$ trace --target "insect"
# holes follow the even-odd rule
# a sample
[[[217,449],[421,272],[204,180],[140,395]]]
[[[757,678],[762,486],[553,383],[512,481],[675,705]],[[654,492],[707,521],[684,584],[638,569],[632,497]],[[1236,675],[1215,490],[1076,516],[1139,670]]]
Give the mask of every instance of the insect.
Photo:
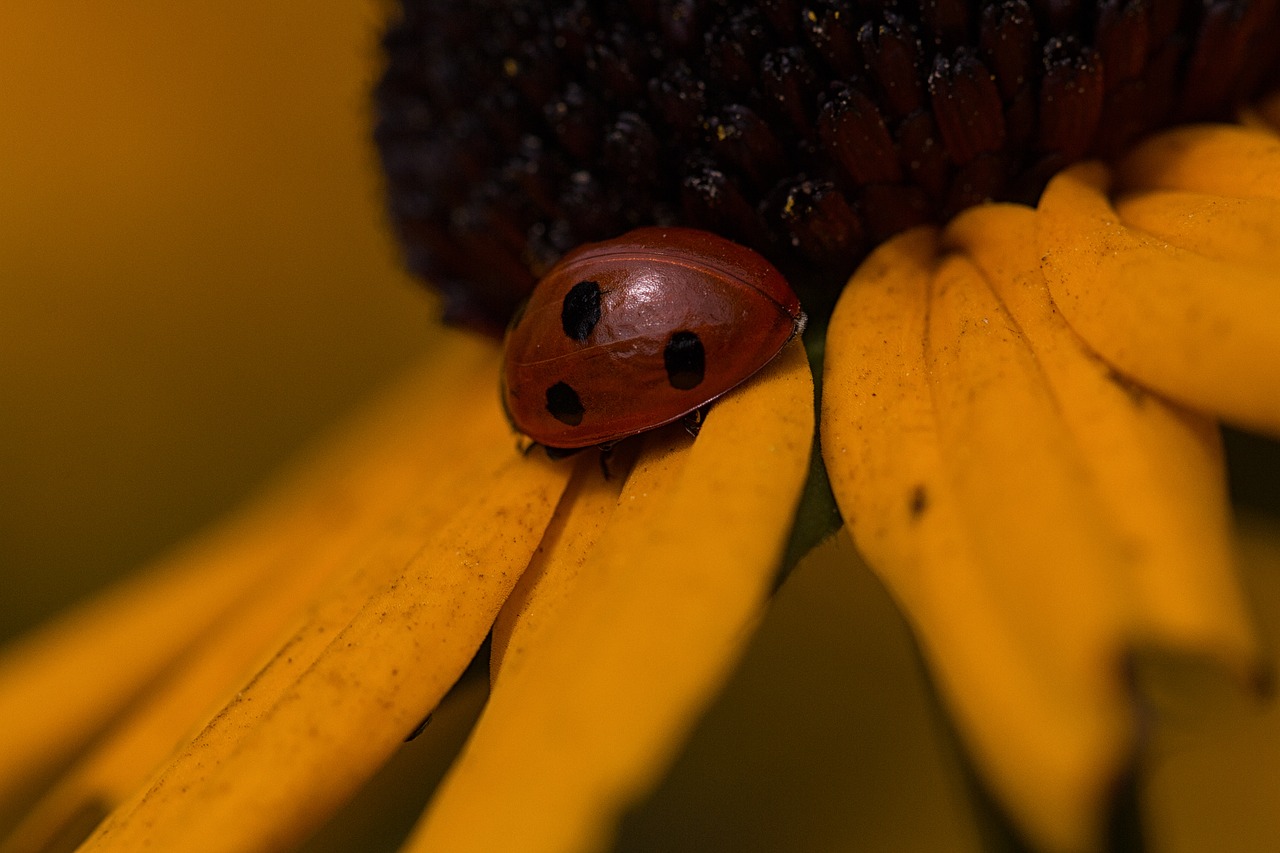
[[[689,228],[647,227],[604,242],[585,245],[567,254],[538,284],[523,310],[513,320],[506,335],[502,400],[516,430],[549,449],[567,450],[609,443],[692,415],[757,372],[806,324],[797,296],[780,272],[759,254],[713,234]]]

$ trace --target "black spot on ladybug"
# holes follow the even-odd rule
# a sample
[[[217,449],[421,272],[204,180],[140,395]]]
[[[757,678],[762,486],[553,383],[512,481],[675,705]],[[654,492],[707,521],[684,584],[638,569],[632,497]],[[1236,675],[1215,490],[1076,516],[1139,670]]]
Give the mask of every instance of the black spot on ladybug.
[[[586,280],[576,283],[565,296],[562,305],[561,317],[563,330],[568,337],[578,342],[585,341],[601,318],[601,294],[599,283],[595,281]]]
[[[666,345],[663,355],[665,367],[670,385],[679,390],[689,390],[698,386],[703,380],[705,371],[705,352],[702,342],[693,331],[679,331],[672,334]]]
[[[576,426],[581,423],[584,412],[584,408],[577,393],[571,386],[564,382],[558,382],[548,388],[546,394],[546,403],[547,411],[554,417],[561,422],[571,426]]]

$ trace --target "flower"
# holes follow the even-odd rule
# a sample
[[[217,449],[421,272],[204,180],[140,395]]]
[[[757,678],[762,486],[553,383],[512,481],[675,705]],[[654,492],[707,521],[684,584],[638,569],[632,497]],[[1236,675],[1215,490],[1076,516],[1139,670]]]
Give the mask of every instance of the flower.
[[[664,36],[680,47],[704,26],[710,69],[728,104],[678,60],[651,87],[678,146],[690,97],[711,143],[672,181],[641,115],[619,116],[601,141],[591,136],[600,94],[555,77],[559,50],[627,93],[644,62],[626,28],[652,14],[640,5],[607,33],[584,4],[548,18],[521,4],[504,17],[445,17],[457,27],[428,28],[415,5],[392,35],[380,133],[396,217],[415,264],[445,291],[452,319],[492,328],[547,261],[572,243],[647,215],[676,216],[662,192],[681,191],[682,215],[767,250],[796,276],[811,305],[834,306],[822,362],[822,459],[855,542],[905,611],[976,767],[1024,832],[1049,850],[1098,845],[1110,788],[1127,769],[1137,732],[1124,659],[1143,643],[1206,652],[1248,678],[1260,657],[1232,572],[1223,477],[1213,418],[1275,433],[1275,233],[1280,143],[1257,112],[1247,130],[1219,126],[1159,134],[1109,166],[1069,164],[1091,150],[1114,154],[1176,110],[1208,115],[1267,69],[1241,65],[1162,91],[1158,53],[1103,39],[1131,25],[1172,39],[1152,7],[1099,8],[1095,47],[1068,36],[1039,39],[1030,6],[991,6],[988,54],[953,45],[962,26],[935,9],[915,22],[890,12],[852,56],[847,11],[824,4],[787,19],[781,3],[698,21],[695,4],[663,6]],[[556,462],[518,453],[496,407],[496,345],[442,329],[428,367],[309,471],[156,571],[17,648],[0,669],[0,718],[16,736],[3,779],[14,788],[106,733],[36,808],[15,839],[47,838],[99,799],[111,806],[84,849],[270,849],[294,844],[370,774],[445,696],[491,630],[492,690],[485,711],[407,849],[590,849],[604,845],[623,810],[654,783],[743,650],[768,597],[809,468],[814,406],[808,362],[798,344],[713,410],[697,442],[671,429],[619,449],[605,478],[592,456]],[[886,90],[879,106],[856,84],[833,91],[805,137],[806,47],[753,54],[779,14],[849,84],[862,61]],[[550,91],[541,138],[522,137],[509,87],[472,102],[457,81],[464,73],[507,79],[528,100]],[[756,61],[779,110],[802,109],[791,140],[777,141],[744,100]],[[1177,36],[1194,70],[1228,38],[1216,12]],[[1025,120],[1027,44],[1042,49],[1037,124]],[[921,27],[945,61],[892,63]],[[1244,42],[1273,35],[1271,18],[1256,12],[1228,30]],[[827,157],[846,172],[822,178],[792,173],[791,143],[813,169]],[[448,48],[476,41],[510,61],[471,65]],[[991,196],[1033,195],[1053,175],[1037,205],[961,208]],[[612,165],[618,196],[564,153]],[[1034,158],[1007,145],[1035,133]],[[932,113],[919,117],[925,66]],[[485,148],[518,145],[514,164]],[[1135,107],[1137,80],[1157,95]],[[526,38],[548,19],[557,30]]]
[[[1052,181],[1037,210],[992,205],[959,215],[941,237],[920,231],[886,243],[855,275],[829,329],[824,412],[824,453],[838,498],[860,548],[904,605],[971,747],[1006,803],[1053,849],[1088,849],[1102,835],[1103,803],[1128,763],[1137,726],[1123,660],[1126,650],[1148,644],[1210,653],[1247,681],[1259,659],[1255,637],[1234,579],[1219,442],[1210,419],[1157,396],[1155,376],[1142,385],[1122,356],[1134,350],[1133,318],[1142,315],[1143,286],[1164,309],[1174,302],[1177,283],[1210,274],[1223,286],[1250,275],[1219,259],[1214,270],[1198,269],[1176,248],[1124,226],[1106,203],[1100,168],[1071,168]],[[1164,389],[1203,410],[1225,412],[1225,405],[1187,391],[1186,374],[1176,369]],[[1153,326],[1183,336],[1198,323],[1185,302]],[[1248,380],[1219,362],[1219,380],[1253,384],[1255,401],[1266,400],[1267,370]],[[1168,339],[1147,341],[1146,352],[1208,351],[1208,339],[1175,347]],[[1092,319],[1114,337],[1081,337]],[[1260,340],[1280,333],[1262,322]]]

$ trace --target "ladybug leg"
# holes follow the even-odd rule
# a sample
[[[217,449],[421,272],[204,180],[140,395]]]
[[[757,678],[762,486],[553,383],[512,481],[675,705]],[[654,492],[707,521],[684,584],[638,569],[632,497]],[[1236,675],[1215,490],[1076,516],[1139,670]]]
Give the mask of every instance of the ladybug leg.
[[[426,717],[422,719],[414,729],[405,737],[404,742],[408,743],[414,740],[423,733],[432,721],[433,714],[428,713]]]
[[[570,457],[579,452],[582,448],[557,448],[544,445],[541,445],[548,458],[552,460],[558,460]]]
[[[704,419],[710,407],[708,406],[703,406],[684,416],[682,422],[685,429],[692,437],[696,438],[700,431]]]
[[[609,465],[613,450],[614,444],[603,444],[599,446],[599,459],[601,470],[604,480],[609,481],[612,477]]]

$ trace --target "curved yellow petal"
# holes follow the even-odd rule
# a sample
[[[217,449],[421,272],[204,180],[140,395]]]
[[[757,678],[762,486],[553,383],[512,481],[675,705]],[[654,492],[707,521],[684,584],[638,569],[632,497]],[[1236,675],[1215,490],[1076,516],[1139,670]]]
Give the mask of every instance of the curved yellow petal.
[[[6,731],[4,748],[0,750],[0,802],[9,805],[49,782],[47,777],[79,751],[135,698],[260,584],[264,569],[278,559],[282,537],[254,535],[245,530],[230,543],[207,537],[138,577],[130,580],[8,647],[0,664],[0,730]]]
[[[598,542],[578,572],[545,572],[538,582],[568,587],[542,594],[515,618],[534,620],[518,653],[513,641],[500,663],[490,702],[469,743],[406,847],[407,851],[593,851],[605,845],[622,810],[654,782],[739,655],[768,595],[807,471],[813,431],[811,376],[798,340],[756,378],[715,405],[694,444],[671,430],[649,437]]]
[[[926,382],[923,354],[928,282],[940,251],[935,230],[922,228],[910,231],[883,244],[865,260],[846,287],[829,326],[824,361],[821,431],[823,456],[841,512],[859,548],[909,610],[923,603],[928,593],[918,556],[919,541],[913,524],[925,518],[930,496],[942,490],[942,472],[931,400]]]
[[[1122,678],[1123,631],[1130,612],[1119,543],[1106,522],[1088,474],[1029,344],[967,258],[945,258],[931,281],[925,356],[943,461],[962,523],[985,582],[985,593],[1008,646],[1002,651],[1030,678],[1023,688],[1034,692],[1035,731],[1026,734],[1041,743],[1026,746],[1057,762],[1057,778],[1025,776],[1041,784],[1036,809],[1050,808],[1056,822],[1071,814],[1073,826],[1045,824],[1038,827],[1055,847],[1092,846],[1105,798],[1128,748],[1128,724]],[[987,710],[1008,733],[1010,725],[1028,726],[1030,719],[1010,720],[1016,709],[997,706]],[[1028,757],[1011,755],[1002,743],[999,767],[1017,777],[1025,774],[1017,766]],[[1071,743],[1071,757],[1061,750]]]
[[[1099,838],[1103,803],[1131,736],[1116,640],[1125,613],[1115,547],[1088,491],[1088,478],[1025,340],[968,261],[940,258],[933,233],[918,230],[895,238],[873,253],[850,281],[836,309],[828,334],[823,403],[823,451],[837,500],[861,551],[903,604],[963,734],[992,785],[1012,812],[1047,850],[1086,850]]]
[[[1156,134],[1140,145],[1116,167],[1116,181],[1121,190],[1179,190],[1244,198],[1255,197],[1280,198],[1280,138],[1275,133],[1253,128],[1227,125],[1200,125],[1178,128]]]
[[[1041,200],[1037,222],[1043,275],[1063,315],[1089,345],[1126,375],[1171,398],[1249,428],[1280,434],[1280,295],[1280,269],[1264,270],[1249,264],[1224,262],[1181,248],[1125,226],[1107,198],[1108,178],[1101,166],[1088,164],[1071,168],[1051,181]],[[1228,222],[1206,221],[1204,228],[1230,227]]]
[[[259,673],[136,798],[102,825],[85,849],[252,850],[296,841],[353,791],[427,713],[469,661],[541,537],[571,466],[518,455],[505,428],[456,429],[466,394],[436,400],[436,411],[447,416],[455,432],[489,434],[476,464],[455,470],[448,441],[432,450],[443,469],[457,474],[437,481],[417,472],[417,492],[403,514],[350,556],[343,575]],[[484,416],[502,425],[489,369],[484,383],[470,382],[485,397]],[[429,444],[433,433],[418,437]]]
[[[506,601],[493,626],[490,660],[491,679],[495,681],[500,672],[510,672],[518,668],[528,648],[536,646],[539,633],[555,622],[567,596],[575,589],[578,574],[586,567],[587,557],[604,533],[618,505],[620,493],[634,460],[637,442],[625,442],[603,460],[610,474],[606,480],[601,469],[590,464],[580,470],[570,483],[533,559]]]
[[[274,849],[298,842],[364,781],[444,695],[479,647],[504,599],[535,549],[567,478],[569,466],[533,456],[519,457],[512,449],[510,458],[415,556],[396,580],[365,602],[351,621],[260,717],[251,714],[247,729],[219,719],[187,750],[186,773],[163,773],[124,819],[104,824],[83,849],[134,851],[148,844],[154,849],[209,851]],[[277,654],[286,657],[293,652],[288,645]]]
[[[950,223],[943,240],[971,258],[1027,340],[1091,478],[1109,525],[1115,527],[1123,552],[1127,584],[1135,612],[1134,640],[1212,653],[1241,676],[1252,676],[1257,663],[1257,648],[1234,570],[1224,472],[1216,425],[1207,418],[1178,408],[1123,378],[1084,344],[1058,313],[1041,275],[1035,246],[1036,214],[1028,208],[1008,204],[974,208]]]
[[[62,765],[164,675],[167,668],[199,642],[208,643],[212,633],[273,584],[275,572],[297,560],[299,551],[338,549],[368,534],[409,494],[426,455],[420,436],[425,423],[446,413],[430,405],[426,388],[461,390],[470,386],[472,370],[493,360],[493,345],[455,333],[440,333],[440,353],[447,353],[451,367],[427,367],[308,457],[257,500],[146,573],[65,616],[9,648],[0,661],[0,728],[7,732],[6,747],[0,751],[0,803],[10,802],[20,790],[48,782],[47,774]],[[457,382],[450,379],[449,369],[461,374]]]
[[[1142,231],[1172,245],[1216,261],[1253,267],[1261,272],[1274,274],[1280,267],[1280,199],[1260,198],[1236,198],[1181,191],[1147,191],[1124,196],[1116,200],[1115,209],[1126,226]]]
[[[91,811],[108,812],[128,797],[191,736],[243,690],[251,674],[273,652],[288,644],[295,676],[381,585],[390,581],[453,508],[456,491],[512,448],[511,433],[495,412],[495,392],[489,381],[496,371],[495,348],[452,335],[438,354],[441,367],[414,377],[380,418],[405,430],[398,460],[386,471],[400,483],[383,481],[389,496],[400,498],[401,506],[382,506],[383,515],[366,544],[369,525],[352,530],[330,526],[325,536],[316,531],[309,542],[290,542],[291,551],[259,579],[262,583],[173,666],[54,787],[0,848],[5,853],[44,849],[45,843]],[[268,707],[288,681],[280,676],[278,658],[235,703],[240,710],[258,714]],[[366,420],[365,458],[392,462],[387,456],[389,434]],[[431,484],[406,494],[407,477]],[[322,631],[315,612],[321,601],[328,601]],[[428,402],[418,393],[424,384],[438,395]],[[468,430],[456,429],[459,417],[468,421]],[[353,433],[345,442],[359,445]]]

